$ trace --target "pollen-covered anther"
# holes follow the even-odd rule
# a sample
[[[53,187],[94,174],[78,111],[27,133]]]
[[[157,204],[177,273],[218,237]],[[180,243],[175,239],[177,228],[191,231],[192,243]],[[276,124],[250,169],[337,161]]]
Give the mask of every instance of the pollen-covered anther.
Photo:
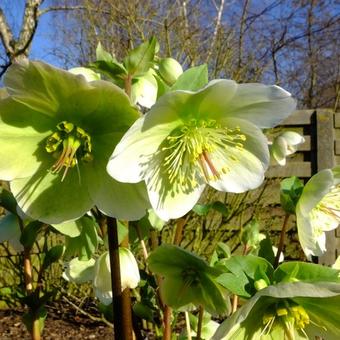
[[[62,121],[56,125],[57,131],[47,138],[45,149],[48,153],[52,153],[58,159],[51,168],[51,173],[59,173],[64,167],[64,170],[61,181],[65,179],[69,169],[77,165],[78,163],[78,159],[82,160],[86,162],[90,161],[94,158],[91,153],[92,149],[91,138],[87,132],[81,128],[76,126],[72,123],[66,121]]]

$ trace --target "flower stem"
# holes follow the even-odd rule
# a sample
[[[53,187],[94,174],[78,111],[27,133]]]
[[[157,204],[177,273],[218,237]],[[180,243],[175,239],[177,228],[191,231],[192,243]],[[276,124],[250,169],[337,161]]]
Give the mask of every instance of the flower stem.
[[[115,218],[109,217],[107,218],[109,249],[110,261],[111,277],[113,300],[113,312],[114,334],[114,339],[119,340],[121,339],[132,340],[132,323],[130,298],[128,289],[125,289],[122,293],[121,288],[120,266],[119,257],[119,250],[118,233],[117,222]]]
[[[170,307],[166,305],[165,304],[163,311],[163,319],[164,327],[163,340],[171,340],[171,319],[172,311]]]
[[[131,90],[132,78],[130,74],[128,74],[125,79],[124,85],[125,89],[125,93],[129,96],[130,99],[131,97]]]
[[[187,338],[188,340],[192,340],[191,331],[189,316],[189,314],[186,310],[184,313],[185,313],[186,331],[187,329]]]
[[[196,340],[200,340],[201,339],[201,335],[202,331],[203,321],[204,309],[202,305],[200,305],[199,308],[198,320],[197,329],[197,333]]]
[[[31,247],[24,246],[23,257],[23,261],[24,277],[26,294],[30,296],[33,292],[33,286],[32,265],[30,256],[31,248]],[[36,310],[32,310],[31,306],[30,308],[30,312],[34,317],[32,321],[32,328],[30,329],[31,335],[32,340],[40,340],[41,338],[39,319],[36,314]],[[20,227],[22,233],[24,229],[24,225],[22,220],[19,216],[18,218],[18,222]]]
[[[285,236],[287,228],[289,218],[290,214],[288,213],[286,213],[284,218],[283,225],[281,231],[279,243],[277,252],[274,263],[274,268],[278,268],[277,267],[279,263],[280,256],[283,250],[285,240]]]
[[[233,296],[232,305],[232,313],[235,313],[238,307],[238,295],[234,294]]]

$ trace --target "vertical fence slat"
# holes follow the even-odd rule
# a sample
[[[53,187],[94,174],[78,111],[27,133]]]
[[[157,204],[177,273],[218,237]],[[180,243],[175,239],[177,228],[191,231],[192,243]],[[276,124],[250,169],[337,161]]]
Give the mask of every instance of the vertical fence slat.
[[[317,152],[317,171],[319,171],[327,168],[331,168],[335,166],[335,150],[334,117],[334,113],[330,110],[317,110],[316,115],[316,130]],[[327,252],[323,256],[319,257],[319,263],[327,265],[331,265],[335,262],[337,255],[338,240],[336,236],[336,231],[331,231],[326,233],[326,244]]]

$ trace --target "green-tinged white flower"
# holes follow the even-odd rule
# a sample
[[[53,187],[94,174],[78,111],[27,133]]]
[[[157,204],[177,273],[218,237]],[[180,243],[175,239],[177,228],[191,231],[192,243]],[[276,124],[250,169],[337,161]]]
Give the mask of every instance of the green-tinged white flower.
[[[286,157],[296,152],[297,151],[297,147],[305,141],[304,137],[297,133],[292,131],[285,131],[277,136],[272,143],[270,147],[270,152],[272,157],[279,165],[284,166],[286,163]]]
[[[266,139],[260,129],[275,126],[295,109],[295,102],[289,93],[279,87],[259,84],[238,84],[230,80],[218,80],[211,82],[204,88],[196,92],[178,90],[163,95],[147,114],[135,122],[117,146],[112,155],[107,168],[112,177],[123,182],[136,183],[144,180],[147,186],[150,201],[157,214],[164,220],[181,217],[190,210],[198,200],[206,184],[208,184],[218,190],[239,193],[258,187],[262,183],[269,160],[269,153]]]
[[[310,179],[305,186],[296,207],[297,224],[299,241],[308,259],[311,255],[318,256],[322,255],[326,250],[326,242],[325,231],[333,230],[337,228],[340,222],[340,166],[332,169],[326,169],[319,172]]]
[[[11,189],[21,209],[30,217],[49,223],[58,223],[77,218],[83,215],[95,205],[105,214],[124,219],[137,219],[144,215],[148,206],[145,189],[141,185],[133,186],[120,183],[112,179],[105,170],[107,160],[113,149],[124,133],[137,118],[139,113],[131,106],[129,99],[121,89],[110,83],[101,80],[89,82],[81,75],[76,75],[40,62],[23,62],[11,66],[7,72],[4,82],[9,96],[0,101],[0,178],[11,182]]]
[[[171,58],[164,58],[159,61],[158,66],[158,71],[164,81],[170,86],[174,84],[179,76],[183,73],[183,71],[182,67],[175,59]]]
[[[329,340],[335,340],[340,338],[340,331],[339,322],[340,314],[339,310],[340,296],[340,284],[329,282],[308,283],[298,282],[293,282],[289,283],[282,283],[265,288],[259,291],[249,300],[235,313],[229,318],[221,324],[212,338],[212,340],[218,340],[222,339],[227,340],[281,340],[290,339],[292,340],[313,339],[317,336]]]
[[[193,304],[197,306],[202,305],[210,314],[223,314],[229,311],[229,299],[225,295],[226,291],[221,285],[217,283],[216,278],[222,273],[219,269],[209,266],[204,260],[193,254],[177,246],[163,244],[151,253],[148,259],[149,269],[164,278],[163,279],[160,289],[162,297],[165,303],[173,308],[178,309],[189,304]]]
[[[100,80],[101,78],[100,74],[95,72],[91,69],[84,67],[76,67],[68,70],[70,72],[73,74],[77,75],[81,75],[85,77],[85,78],[88,82],[93,81]]]
[[[82,283],[92,281],[95,296],[100,300],[100,302],[107,305],[112,303],[112,290],[111,279],[110,260],[109,253],[106,251],[96,259],[91,259],[87,261],[81,261],[77,258],[73,259],[65,265],[65,270],[63,274],[63,278],[69,281],[77,283]],[[120,272],[121,278],[121,287],[122,291],[127,288],[133,289],[137,287],[140,280],[140,276],[137,263],[133,255],[129,249],[121,247],[119,249]]]
[[[132,84],[131,98],[133,103],[137,103],[142,106],[148,108],[155,104],[157,98],[157,94],[158,88],[157,81],[154,76],[154,70],[149,70],[148,72],[141,76],[134,78]]]
[[[112,301],[112,289],[111,280],[110,259],[109,254],[110,253],[106,252],[97,259],[95,264],[94,271],[93,286],[96,297],[104,304],[110,304]],[[120,272],[121,276],[121,287],[122,291],[127,288],[131,288],[132,289],[137,287],[140,280],[140,277],[137,263],[133,255],[129,249],[120,247],[119,250]]]

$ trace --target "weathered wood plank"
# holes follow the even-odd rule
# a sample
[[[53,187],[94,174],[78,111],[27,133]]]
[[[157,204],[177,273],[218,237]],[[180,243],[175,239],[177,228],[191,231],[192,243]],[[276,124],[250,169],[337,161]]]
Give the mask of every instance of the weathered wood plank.
[[[295,176],[302,177],[311,177],[312,173],[311,164],[310,162],[290,162],[292,163],[287,163],[285,167],[277,166],[271,166],[266,173],[267,178],[280,177],[284,178],[285,177]]]
[[[335,128],[340,128],[340,112],[335,112],[334,117],[334,124]]]
[[[317,110],[316,116],[316,120],[317,128],[316,126],[317,138],[317,171],[328,168],[332,168],[335,164],[334,157],[334,113],[329,110]]]
[[[280,125],[284,126],[289,125],[309,125],[311,122],[311,117],[315,110],[296,110],[296,111],[281,123]]]
[[[336,139],[335,142],[335,155],[340,155],[340,139]]]

